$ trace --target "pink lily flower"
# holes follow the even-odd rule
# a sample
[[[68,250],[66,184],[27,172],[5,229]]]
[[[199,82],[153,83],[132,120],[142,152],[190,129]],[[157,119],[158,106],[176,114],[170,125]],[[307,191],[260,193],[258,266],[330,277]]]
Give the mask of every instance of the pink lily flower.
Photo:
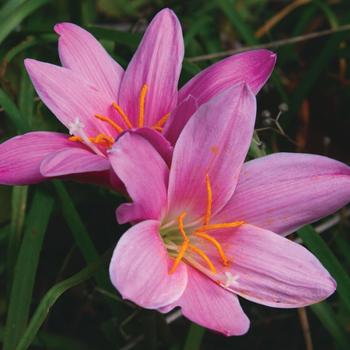
[[[245,334],[249,327],[249,320],[240,306],[238,296],[263,305],[282,308],[300,307],[321,301],[334,292],[337,284],[317,259],[302,246],[284,237],[298,228],[333,212],[347,203],[350,198],[350,168],[340,162],[318,155],[281,153],[269,155],[243,164],[251,141],[255,121],[256,105],[254,94],[246,84],[239,84],[218,94],[198,109],[184,128],[176,144],[170,169],[151,144],[137,134],[125,133],[112,148],[110,157],[113,168],[124,183],[134,203],[123,204],[117,210],[118,223],[136,222],[119,240],[110,263],[110,275],[112,282],[123,297],[145,308],[166,312],[177,306],[181,307],[184,316],[201,325],[229,336]]]
[[[171,10],[165,9],[157,14],[147,29],[137,50],[126,70],[113,60],[97,40],[89,33],[76,25],[69,23],[57,24],[54,29],[59,35],[58,49],[62,67],[30,59],[25,59],[25,65],[36,90],[41,99],[51,111],[67,128],[70,133],[44,132],[31,132],[11,139],[0,145],[0,183],[13,185],[36,183],[50,177],[66,176],[80,180],[107,182],[114,178],[108,157],[108,151],[125,130],[131,130],[147,138],[166,160],[170,163],[173,145],[182,129],[191,116],[198,107],[220,91],[240,81],[245,81],[256,94],[270,76],[277,57],[268,50],[255,50],[232,56],[213,65],[197,75],[177,92],[177,88],[184,51],[181,27],[177,18]]]

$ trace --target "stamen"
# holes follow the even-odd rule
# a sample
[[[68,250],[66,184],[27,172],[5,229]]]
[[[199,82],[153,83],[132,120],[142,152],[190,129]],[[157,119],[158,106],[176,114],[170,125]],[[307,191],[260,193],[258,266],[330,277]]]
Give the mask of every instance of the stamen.
[[[81,142],[83,141],[81,137],[79,136],[72,136],[68,138],[69,141],[73,141],[76,142],[74,141]]]
[[[90,141],[96,144],[107,143],[110,148],[114,143],[115,139],[114,141],[113,137],[107,135],[100,133],[102,134],[99,134],[95,137],[89,137]]]
[[[206,231],[219,229],[230,228],[238,227],[244,224],[246,222],[242,221],[234,221],[236,222],[226,223],[216,224],[204,225],[196,230],[195,232],[197,233],[200,232],[204,232]]]
[[[140,128],[144,126],[144,115],[145,103],[145,99],[147,91],[148,88],[146,84],[144,84],[141,90],[139,104],[139,116],[138,125]]]
[[[210,269],[213,273],[216,273],[216,270],[214,266],[208,257],[202,250],[198,248],[193,245],[189,244],[189,248],[194,252],[201,256],[205,261],[208,265]]]
[[[184,241],[176,258],[170,270],[169,269],[169,274],[172,274],[176,269],[178,265],[184,256],[188,248],[189,244],[189,239],[184,229],[184,225],[183,220],[187,213],[183,212],[178,218],[178,227],[181,234],[184,240]]]
[[[162,131],[163,129],[164,124],[165,124],[168,119],[170,115],[170,113],[165,114],[160,120],[157,120],[159,121],[155,124],[154,124],[152,128],[158,131]]]
[[[133,126],[129,119],[125,113],[122,109],[117,103],[113,102],[112,105],[118,112],[127,126],[129,128],[133,128]]]
[[[223,263],[224,266],[228,266],[229,262],[229,261],[224,252],[219,242],[214,238],[204,233],[200,232],[194,232],[193,234],[206,240],[212,243],[216,248],[223,262]]]
[[[123,129],[115,122],[109,118],[105,116],[99,114],[95,114],[95,117],[100,120],[107,122],[109,124],[114,128],[115,128],[118,133],[124,132],[123,131]]]
[[[207,209],[206,214],[204,220],[204,225],[208,225],[210,221],[212,209],[212,191],[209,176],[210,175],[206,174],[206,179],[207,197]]]

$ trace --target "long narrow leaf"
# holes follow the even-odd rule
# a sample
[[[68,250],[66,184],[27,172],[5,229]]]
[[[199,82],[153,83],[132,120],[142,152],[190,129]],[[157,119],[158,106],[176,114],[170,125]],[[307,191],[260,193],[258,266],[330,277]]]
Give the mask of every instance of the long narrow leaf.
[[[298,234],[306,245],[318,258],[330,273],[337,282],[337,291],[344,304],[350,312],[350,278],[344,269],[339,261],[318,233],[314,230],[312,226],[306,226],[299,230],[298,229]]]
[[[184,348],[184,350],[199,350],[201,345],[202,341],[205,331],[205,329],[193,323],[192,323],[188,334],[186,340]]]
[[[76,243],[83,257],[87,263],[95,262],[99,259],[99,255],[81,218],[73,203],[72,199],[62,183],[58,181],[54,181],[54,186],[60,201],[61,205],[62,212],[66,222],[72,233]],[[100,271],[100,273],[96,276],[96,280],[99,285],[104,288],[109,285],[108,281],[108,277],[106,272]]]
[[[13,350],[25,329],[27,323],[36,273],[41,249],[48,222],[53,208],[53,198],[39,191],[35,195],[33,201],[28,217],[23,239],[16,264],[7,317],[4,340],[4,350]]]
[[[17,346],[17,347],[11,349],[22,350],[26,350],[31,344],[35,338],[37,333],[45,320],[51,308],[62,294],[68,290],[80,284],[89,279],[97,272],[101,265],[99,261],[89,265],[78,273],[52,287],[45,295],[42,299],[33,316],[26,330]]]

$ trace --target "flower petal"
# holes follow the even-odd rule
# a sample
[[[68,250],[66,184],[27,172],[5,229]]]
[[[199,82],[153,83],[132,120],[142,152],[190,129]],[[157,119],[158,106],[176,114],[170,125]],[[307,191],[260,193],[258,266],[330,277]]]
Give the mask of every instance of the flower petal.
[[[181,134],[175,146],[170,175],[168,196],[170,200],[168,204],[172,211],[170,216],[176,216],[185,209],[193,219],[203,216],[206,212],[207,200],[206,175],[208,174],[213,192],[213,199],[212,210],[213,214],[222,208],[233,194],[240,170],[250,144],[254,126],[256,107],[255,97],[244,83],[228,89],[212,98],[209,102],[201,106],[188,123]]]
[[[164,9],[157,14],[148,27],[140,44],[125,73],[120,87],[119,102],[134,126],[140,126],[138,123],[139,109],[139,102],[141,90],[144,84],[148,85],[148,90],[145,99],[145,126],[152,126],[175,107],[177,99],[177,87],[184,51],[181,27],[175,14],[170,9]]]
[[[227,336],[242,335],[248,331],[250,323],[248,318],[245,314],[241,307],[237,296],[214,283],[214,282],[193,268],[188,266],[188,284],[182,296],[171,306],[180,306],[182,310],[183,315],[192,321],[202,326],[213,330],[222,333]],[[169,306],[159,310],[162,312],[168,312],[170,308]]]
[[[138,128],[133,131],[146,139],[157,151],[165,161],[166,163],[170,165],[172,157],[173,149],[172,145],[169,142],[163,135],[156,131],[152,129],[148,128]]]
[[[52,153],[45,158],[41,164],[40,169],[41,174],[46,177],[53,177],[72,174],[90,172],[98,172],[110,169],[110,166],[108,159],[97,155],[88,150],[81,148],[71,148]]]
[[[174,146],[182,130],[190,118],[195,112],[198,108],[198,104],[196,99],[190,95],[183,101],[177,106],[171,114],[168,121],[165,125],[164,130],[164,135]]]
[[[40,172],[40,164],[44,158],[54,152],[65,149],[68,149],[76,147],[71,141],[68,141],[67,136],[63,134],[52,132],[30,132],[20,136],[13,137],[0,145],[0,183],[8,185],[19,185],[36,183],[44,180],[45,178]]]
[[[118,290],[124,298],[132,301],[142,307],[152,309],[159,308],[174,302],[181,296],[187,285],[187,272],[186,267],[182,262],[178,267],[174,273],[170,274],[168,272],[172,265],[172,261],[168,255],[159,234],[159,222],[151,220],[140,223],[134,226],[123,235],[116,246],[110,265],[110,276],[113,284]]]
[[[100,91],[108,96],[111,103],[117,100],[119,91],[119,87],[123,74],[123,69],[106,51],[102,46],[89,32],[74,24],[70,23],[60,23],[55,25],[54,30],[60,35],[58,44],[60,59],[63,66],[72,70],[79,74],[88,81]]]
[[[215,95],[231,86],[244,81],[256,95],[264,84],[265,84],[272,72],[276,62],[276,54],[268,50],[262,49],[258,50],[253,50],[234,55],[220,61],[212,65],[198,74],[182,87],[179,92],[179,104],[190,95],[197,99],[200,105],[206,102]]]
[[[256,95],[269,77],[274,67],[276,60],[276,55],[270,51],[262,49],[249,51],[229,57],[207,68],[190,80],[185,86],[180,89],[178,104],[180,108],[174,111],[169,119],[164,131],[167,138],[174,144],[181,131],[194,112],[193,107],[197,108],[215,95],[228,88],[240,82],[245,82]],[[192,100],[185,102],[190,96]],[[194,105],[195,100],[196,106]]]
[[[94,88],[91,84],[69,69],[46,63],[30,59],[25,59],[25,65],[34,86],[39,96],[46,105],[59,120],[68,128],[70,123],[74,123],[78,117],[85,127],[84,130],[89,136],[95,136],[99,133],[104,133],[108,135],[116,135],[115,130],[108,124],[98,120],[94,116],[95,114],[110,115],[114,112],[109,98]]]
[[[279,153],[257,159],[244,164],[235,193],[225,207],[215,218],[216,223],[235,220],[243,220],[248,223],[285,235],[306,224],[310,223],[334,212],[350,201],[350,168],[344,164],[330,158],[314,155],[302,154]]]
[[[304,247],[270,231],[262,229],[252,225],[243,225],[233,230],[223,230],[212,234],[222,245],[223,249],[231,261],[230,270],[234,279],[233,283],[229,283],[228,289],[237,294],[249,300],[268,306],[283,308],[289,308],[300,307],[316,303],[328,297],[335,291],[336,285],[329,273],[313,255]],[[218,254],[210,257],[216,266],[220,265]]]
[[[126,132],[117,141],[114,145],[109,154],[109,159],[114,170],[117,175],[124,183],[128,192],[134,203],[121,205],[117,211],[118,222],[123,223],[148,219],[160,219],[164,210],[166,209],[166,193],[169,170],[165,162],[150,143],[144,138],[136,133]]]

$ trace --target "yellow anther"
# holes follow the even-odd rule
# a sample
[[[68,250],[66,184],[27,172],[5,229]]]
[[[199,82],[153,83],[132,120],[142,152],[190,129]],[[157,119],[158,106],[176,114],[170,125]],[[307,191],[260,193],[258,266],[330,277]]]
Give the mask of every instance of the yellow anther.
[[[195,235],[198,237],[200,237],[208,241],[213,244],[216,248],[221,258],[224,265],[224,266],[228,266],[229,262],[229,261],[224,252],[219,242],[214,238],[205,233],[201,232],[194,232],[194,236]]]
[[[82,142],[82,138],[79,136],[72,136],[68,138],[69,141],[80,142]]]
[[[117,103],[113,102],[112,105],[117,111],[120,115],[127,126],[129,128],[133,128],[133,126],[129,119],[125,113],[122,109]]]
[[[237,221],[229,223],[212,224],[208,225],[204,225],[196,230],[195,232],[197,233],[199,232],[203,232],[211,230],[221,229],[238,227],[244,224],[246,222],[242,221]]]
[[[113,145],[114,141],[114,139],[110,136],[103,134],[99,134],[95,137],[89,137],[89,140],[94,143],[96,144],[107,143],[108,147],[111,147]]]
[[[165,114],[160,120],[157,120],[159,121],[155,124],[154,124],[152,128],[158,131],[162,131],[164,125],[168,119],[170,115],[170,113]]]
[[[194,252],[201,256],[203,259],[208,265],[210,269],[213,273],[216,273],[216,270],[214,266],[206,254],[200,249],[193,245],[189,244],[189,248]]]
[[[139,104],[139,114],[138,125],[140,128],[144,126],[144,119],[145,103],[145,99],[147,91],[148,88],[146,84],[144,84],[141,90]]]
[[[115,122],[109,118],[105,116],[99,114],[95,114],[95,117],[98,119],[108,123],[109,124],[119,133],[123,132],[123,129]]]
[[[206,174],[206,180],[207,198],[207,207],[206,214],[204,220],[204,225],[208,225],[210,221],[212,209],[212,190],[210,182],[209,176],[210,175]]]

